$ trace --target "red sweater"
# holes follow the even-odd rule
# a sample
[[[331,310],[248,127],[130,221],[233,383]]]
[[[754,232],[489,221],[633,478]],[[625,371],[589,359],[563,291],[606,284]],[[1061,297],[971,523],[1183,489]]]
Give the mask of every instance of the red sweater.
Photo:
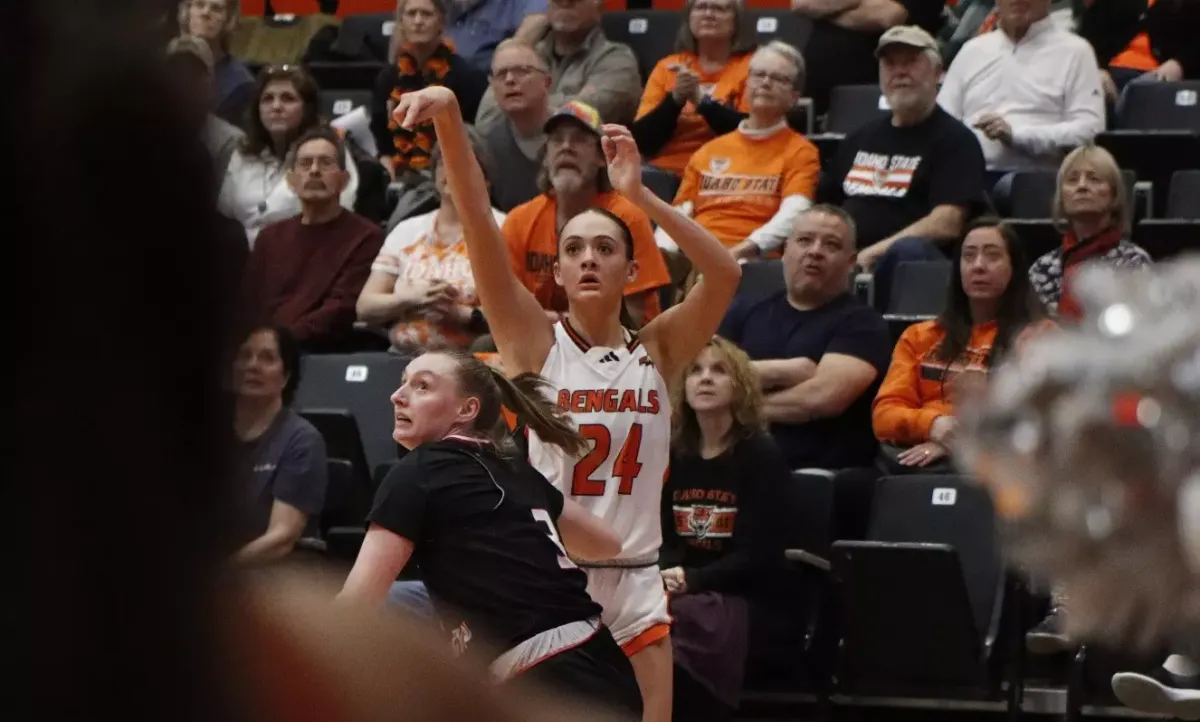
[[[350,211],[344,211],[329,222],[306,226],[298,216],[269,226],[258,235],[243,278],[243,299],[252,318],[288,327],[300,341],[310,345],[334,341],[350,333],[356,317],[355,303],[384,240],[382,230],[372,222]]]

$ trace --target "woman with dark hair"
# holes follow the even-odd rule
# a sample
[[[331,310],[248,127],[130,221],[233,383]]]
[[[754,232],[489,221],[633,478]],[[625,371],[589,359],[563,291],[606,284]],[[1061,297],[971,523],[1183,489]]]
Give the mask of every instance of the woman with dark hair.
[[[249,113],[244,128],[246,137],[241,147],[231,157],[221,189],[218,204],[223,214],[242,223],[252,248],[259,231],[268,225],[300,214],[299,199],[287,183],[286,156],[295,140],[320,124],[317,84],[302,68],[286,66],[265,68],[259,75],[255,87],[256,108]],[[358,195],[359,172],[348,148],[346,168],[351,176],[340,197],[341,206],[354,210]]]
[[[445,35],[446,0],[399,0],[395,12],[395,27],[389,52],[389,65],[382,69],[376,80],[372,108],[371,126],[380,155],[379,160],[395,179],[403,179],[410,171],[425,172],[431,167],[430,155],[436,141],[431,124],[409,130],[400,127],[391,117],[391,110],[403,94],[432,85],[442,85],[454,91],[469,118],[474,118],[481,98],[488,86],[488,76],[456,53],[454,45]]]
[[[313,527],[323,507],[328,481],[326,451],[323,438],[310,423],[288,408],[300,381],[300,352],[296,341],[286,328],[260,325],[246,336],[234,361],[233,380],[235,396],[235,432],[246,466],[251,470],[250,488],[243,495],[243,544],[233,557],[240,564],[259,564],[278,560],[289,554],[306,529]]]
[[[730,718],[739,703],[749,643],[749,609],[754,600],[765,598],[776,579],[770,572],[783,560],[785,522],[779,498],[792,479],[785,459],[765,429],[759,380],[746,353],[722,337],[715,337],[687,369],[683,383],[672,392],[673,428],[670,473],[662,495],[663,544],[660,554],[661,575],[670,598],[675,673],[674,720],[715,722]]]
[[[1022,247],[1014,232],[995,218],[981,218],[971,224],[953,262],[946,306],[938,319],[911,325],[901,336],[873,407],[872,420],[875,433],[882,443],[883,462],[889,472],[948,470],[948,443],[955,427],[954,395],[982,378],[1013,349],[1021,333],[1042,316],[1024,273],[1025,262]]]
[[[547,381],[534,373],[523,373],[511,379],[465,352],[428,352],[411,361],[392,400],[395,410],[394,440],[410,451],[383,481],[371,510],[366,538],[339,598],[381,607],[395,579],[415,554],[452,652],[487,664],[492,679],[501,684],[519,677],[543,682],[563,692],[591,699],[595,704],[641,717],[641,697],[630,663],[601,619],[601,607],[587,595],[587,576],[571,559],[604,560],[620,552],[621,542],[606,524],[567,498],[527,463],[509,458],[513,454],[501,408],[509,408],[544,440],[574,457],[587,446],[564,412],[545,396]]]
[[[755,48],[754,37],[745,21],[743,0],[688,0],[683,10],[688,21],[681,25],[676,43],[676,53],[660,60],[650,74],[631,130],[641,152],[653,166],[681,175],[691,155],[706,142],[734,130],[750,108],[745,93],[751,55]]]

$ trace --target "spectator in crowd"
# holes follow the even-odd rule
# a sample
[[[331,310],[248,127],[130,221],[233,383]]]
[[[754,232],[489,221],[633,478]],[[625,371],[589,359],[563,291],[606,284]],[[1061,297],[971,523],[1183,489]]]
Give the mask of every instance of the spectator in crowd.
[[[214,88],[213,59],[211,51],[207,43],[193,36],[182,36],[172,40],[168,46],[168,68],[178,85],[182,102],[197,125],[197,134],[201,136],[213,160],[214,168],[214,181],[219,184],[234,152],[244,140],[244,132],[212,113]]]
[[[493,178],[503,177],[503,182],[492,186],[493,201],[498,208],[507,212],[539,195],[538,181],[546,139],[543,127],[550,115],[549,100],[550,78],[546,64],[532,47],[515,40],[501,42],[493,56],[491,75],[491,87],[504,118],[480,130],[492,166],[489,171]]]
[[[859,302],[850,291],[850,275],[855,263],[855,233],[853,217],[836,206],[815,205],[796,218],[793,234],[784,246],[783,261],[786,289],[761,298],[743,295],[735,299],[721,325],[720,334],[742,347],[753,360],[765,396],[764,415],[791,469],[829,469],[869,465],[879,449],[871,427],[871,401],[888,364],[891,345],[886,324],[877,312]]]
[[[776,40],[756,51],[751,59],[746,93],[750,104],[750,115],[735,130],[705,144],[689,159],[674,206],[709,230],[739,258],[749,258],[780,247],[790,234],[794,218],[813,203],[820,173],[820,155],[813,144],[789,127],[785,115],[795,104],[804,81],[804,61],[797,49]],[[660,232],[656,238],[663,250],[676,251],[670,239]]]
[[[550,32],[534,46],[550,73],[550,106],[558,107],[572,100],[580,101],[596,109],[604,122],[627,123],[632,120],[641,92],[641,85],[636,58],[629,46],[611,42],[605,37],[600,21],[604,0],[550,0],[548,13]],[[503,120],[503,114],[498,105],[494,86],[483,95],[476,121],[477,126],[484,127]]]
[[[812,32],[804,49],[810,70],[807,88],[816,114],[821,115],[827,113],[832,89],[841,85],[865,85],[880,82],[880,66],[872,56],[882,34],[889,29],[905,24],[919,27],[932,35],[937,33],[943,22],[944,0],[792,0],[792,9],[813,21]]]
[[[393,179],[406,177],[408,171],[423,172],[428,170],[430,154],[436,141],[431,123],[411,131],[403,129],[391,117],[391,110],[404,93],[434,85],[443,85],[453,90],[468,117],[473,117],[487,84],[486,74],[458,55],[444,33],[447,0],[399,0],[397,7],[389,64],[382,69],[376,81],[373,98],[371,126],[380,155],[379,159]]]
[[[889,304],[893,273],[899,262],[946,259],[943,247],[958,240],[970,216],[985,200],[985,165],[978,141],[969,129],[949,115],[937,103],[937,82],[942,71],[936,41],[919,27],[903,26],[891,29],[880,38],[878,50],[881,87],[891,109],[890,116],[870,122],[844,139],[822,182],[818,195],[820,201],[843,206],[859,228],[858,264],[866,270],[874,269],[876,303],[883,309]]]
[[[638,274],[625,287],[625,304],[633,322],[639,326],[654,318],[660,310],[657,289],[671,282],[665,263],[656,245],[649,218],[640,209],[611,189],[601,144],[601,117],[595,109],[579,102],[570,102],[552,115],[543,127],[548,136],[539,185],[545,191],[534,199],[513,209],[506,218],[502,231],[507,241],[515,273],[537,298],[550,316],[556,319],[568,308],[565,292],[554,280],[558,233],[565,221],[588,207],[602,208],[618,216],[631,229]]]
[[[245,128],[246,138],[240,149],[234,153],[226,170],[218,204],[223,214],[243,223],[252,248],[259,232],[269,224],[293,217],[300,212],[300,201],[287,181],[286,154],[296,138],[319,126],[317,85],[308,74],[298,67],[265,68],[260,74],[255,89],[257,112],[249,114]],[[358,173],[347,149],[342,165],[348,168],[349,178],[340,197],[346,208],[353,208],[357,199]]]
[[[1071,276],[1084,262],[1097,261],[1128,268],[1147,266],[1152,262],[1147,252],[1125,238],[1129,228],[1131,211],[1128,192],[1115,159],[1103,148],[1091,146],[1076,149],[1065,158],[1058,172],[1053,212],[1056,223],[1065,230],[1062,246],[1038,258],[1029,269],[1030,284],[1041,302],[1051,314],[1067,320],[1078,320],[1081,310],[1071,292]]]
[[[1093,0],[1086,4],[1079,20],[1078,33],[1092,45],[1099,64],[1101,81],[1105,96],[1110,103],[1115,103],[1124,87],[1131,82],[1173,82],[1200,77],[1200,5],[1186,0]]]
[[[183,34],[197,37],[208,44],[214,61],[215,93],[213,100],[214,111],[217,116],[234,125],[242,125],[251,111],[255,94],[254,77],[244,64],[231,56],[228,51],[230,36],[238,21],[239,13],[239,0],[181,0],[179,7],[179,24]]]
[[[944,308],[938,319],[914,324],[903,332],[894,350],[891,363],[873,405],[872,420],[875,434],[882,443],[882,460],[888,473],[950,471],[948,444],[955,426],[954,397],[960,384],[979,383],[993,367],[1005,357],[1027,326],[1041,318],[1041,309],[1031,294],[1026,275],[1020,271],[1026,267],[1022,245],[1014,232],[995,218],[981,218],[972,224],[957,251]]]
[[[440,147],[436,147],[432,157],[434,175],[441,201],[439,209],[404,221],[390,232],[371,268],[371,273],[357,301],[358,319],[370,324],[389,327],[389,336],[394,349],[414,350],[434,345],[466,349],[476,337],[486,332],[487,326],[480,309],[460,221],[452,194],[444,176]],[[472,138],[476,157],[486,157],[476,137]],[[497,226],[503,225],[505,214],[493,211]]]
[[[265,227],[249,259],[243,283],[243,299],[250,315],[288,328],[308,352],[345,350],[351,335],[357,299],[384,239],[380,227],[338,205],[339,195],[349,179],[344,148],[338,135],[329,129],[315,129],[298,139],[287,159],[288,182],[300,201],[301,215]]]
[[[242,545],[233,558],[240,564],[259,564],[278,560],[289,554],[303,534],[316,532],[316,521],[323,508],[328,483],[326,449],[322,436],[312,425],[289,408],[300,379],[300,353],[296,341],[284,327],[259,326],[252,329],[243,340],[233,365],[233,385],[236,397],[234,425],[240,453],[250,477],[241,495],[243,515]]]
[[[1095,54],[1084,39],[1057,26],[1049,16],[1051,0],[997,0],[997,31],[986,33],[965,43],[946,74],[937,102],[952,116],[973,127],[978,137],[993,181],[1006,181],[994,190],[1002,205],[1008,193],[1008,173],[1017,170],[1057,168],[1065,151],[1090,143],[1105,127],[1104,99]]]
[[[785,458],[765,431],[762,413],[763,399],[749,357],[730,342],[717,336],[696,358],[672,398],[674,424],[670,471],[662,496],[663,543],[658,564],[669,596],[675,670],[674,719],[681,720],[729,720],[741,697],[754,599],[769,596],[783,555],[785,519],[777,497],[792,480]]]
[[[511,38],[528,45],[533,45],[545,35],[548,27],[546,0],[453,0],[447,7],[445,32],[455,47],[456,52],[478,69],[485,71],[491,67],[493,52],[503,40]]]
[[[741,118],[737,113],[748,113],[750,109],[745,93],[754,41],[744,13],[743,0],[688,0],[683,8],[687,21],[681,25],[676,42],[676,53],[659,60],[649,76],[631,130],[642,154],[654,166],[681,176],[691,156],[705,143],[734,129]]]

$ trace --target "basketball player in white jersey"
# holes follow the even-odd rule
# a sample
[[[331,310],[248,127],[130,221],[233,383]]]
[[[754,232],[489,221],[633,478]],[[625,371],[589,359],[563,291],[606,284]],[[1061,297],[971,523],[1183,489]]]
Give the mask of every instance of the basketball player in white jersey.
[[[688,256],[702,279],[684,301],[661,314],[636,335],[620,323],[624,288],[637,274],[629,228],[604,209],[586,209],[566,221],[560,231],[553,274],[569,300],[565,318],[552,323],[533,294],[512,273],[507,245],[492,217],[482,171],[472,154],[457,101],[449,89],[432,87],[404,95],[393,114],[404,128],[432,120],[443,154],[446,176],[459,208],[478,294],[505,369],[510,376],[526,372],[542,373],[557,389],[559,404],[567,409],[592,449],[579,458],[564,458],[530,435],[530,461],[565,493],[610,523],[623,541],[621,557],[589,569],[589,592],[604,609],[604,622],[629,654],[644,698],[645,720],[656,722],[671,719],[672,674],[667,602],[656,560],[661,540],[660,501],[669,455],[670,421],[668,382],[677,379],[714,334],[741,280],[739,265],[714,236],[658,198],[641,184],[641,158],[629,131],[620,126],[604,125],[600,133],[611,185],[661,227]],[[580,119],[594,129],[598,122]]]

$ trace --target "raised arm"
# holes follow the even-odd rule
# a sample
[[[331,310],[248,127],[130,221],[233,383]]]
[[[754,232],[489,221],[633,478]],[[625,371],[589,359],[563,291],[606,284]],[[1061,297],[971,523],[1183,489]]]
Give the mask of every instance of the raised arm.
[[[553,342],[552,326],[536,298],[513,274],[506,242],[495,222],[483,173],[472,151],[458,103],[452,91],[443,87],[431,87],[403,95],[396,107],[395,116],[402,127],[409,128],[432,120],[442,152],[446,177],[457,203],[477,293],[507,373],[539,372]]]
[[[702,278],[683,302],[667,310],[648,324],[641,332],[642,342],[666,380],[675,379],[714,335],[737,289],[741,276],[740,267],[723,245],[707,230],[650,192],[641,182],[641,159],[629,130],[617,125],[605,125],[603,142],[610,180],[614,188],[645,212],[686,255]]]

